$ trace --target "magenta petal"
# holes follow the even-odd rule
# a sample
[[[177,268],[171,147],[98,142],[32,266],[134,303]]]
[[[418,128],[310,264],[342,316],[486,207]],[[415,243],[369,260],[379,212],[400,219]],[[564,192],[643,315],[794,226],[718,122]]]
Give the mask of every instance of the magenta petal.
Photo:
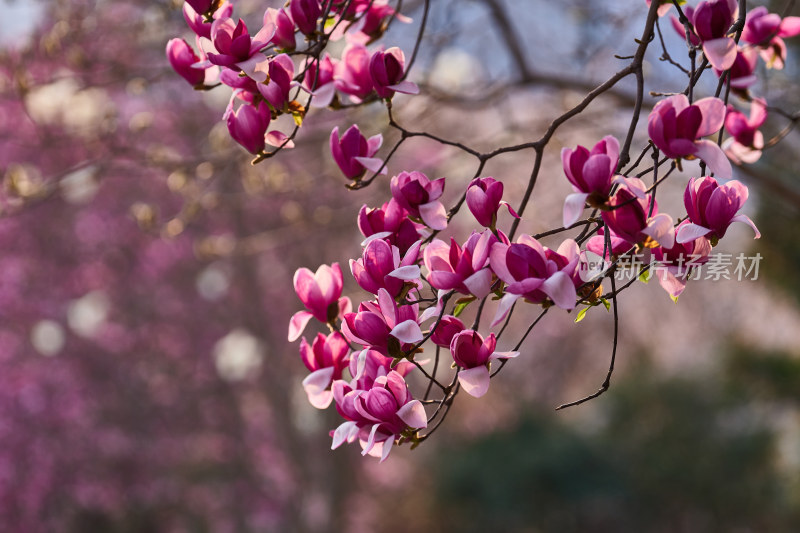
[[[696,142],[696,150],[695,155],[704,161],[712,172],[718,177],[727,180],[732,178],[732,168],[730,162],[720,147],[714,142],[707,140],[701,140]]]
[[[699,238],[704,236],[711,232],[711,230],[693,223],[683,225],[677,230],[676,241],[679,244],[683,244],[688,242],[692,242]]]
[[[742,222],[750,226],[754,230],[755,234],[755,239],[762,237],[759,231],[751,219],[745,215],[741,214],[732,218],[732,221]]]
[[[299,338],[309,321],[313,316],[309,311],[299,311],[293,315],[290,321],[288,336],[288,342],[294,342]]]
[[[420,274],[421,275],[419,266],[415,265],[408,265],[397,268],[388,274],[389,276],[406,281],[412,281],[420,278]]]
[[[542,283],[541,290],[551,298],[557,306],[563,309],[570,310],[574,308],[577,295],[574,284],[569,276],[563,272],[560,271],[555,273]]]
[[[458,379],[461,386],[467,394],[477,398],[482,397],[488,390],[490,382],[490,376],[489,371],[485,365],[484,365],[458,372]]]
[[[433,201],[419,206],[419,212],[424,223],[434,230],[444,230],[447,226],[447,215],[444,207],[442,203],[438,201]]]
[[[590,195],[587,193],[573,193],[566,197],[563,209],[563,226],[568,227],[575,223],[578,220],[584,209],[586,198]]]
[[[427,427],[427,416],[422,403],[417,400],[413,400],[400,408],[397,412],[397,416],[405,423],[412,428],[418,429]]]
[[[794,16],[790,16],[783,19],[780,25],[780,29],[777,37],[792,37],[800,34],[800,17]]]

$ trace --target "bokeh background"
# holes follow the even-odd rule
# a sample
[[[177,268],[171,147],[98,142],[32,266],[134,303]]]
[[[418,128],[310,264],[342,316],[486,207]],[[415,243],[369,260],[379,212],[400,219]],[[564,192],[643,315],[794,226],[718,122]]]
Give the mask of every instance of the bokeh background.
[[[299,382],[306,372],[286,333],[289,317],[301,307],[290,286],[296,267],[346,261],[360,252],[355,216],[362,204],[379,205],[389,196],[387,180],[350,193],[326,150],[331,127],[358,123],[363,131],[397,140],[380,105],[340,113],[312,111],[293,151],[255,167],[229,137],[221,118],[229,93],[192,91],[169,67],[163,52],[168,38],[188,35],[178,1],[0,0],[0,29],[0,530],[23,533],[336,532],[477,531],[544,532],[588,531],[788,532],[800,529],[800,236],[799,134],[792,132],[757,164],[735,173],[751,188],[749,211],[765,236],[756,242],[746,227],[733,227],[721,245],[724,252],[763,255],[758,281],[693,282],[675,305],[655,283],[638,283],[622,295],[619,362],[611,392],[593,402],[555,414],[552,407],[594,391],[605,375],[611,344],[611,315],[596,307],[579,325],[566,313],[549,313],[481,401],[461,395],[441,432],[417,449],[398,448],[384,464],[360,455],[357,445],[329,451],[336,415],[309,407]],[[412,78],[423,87],[423,96],[395,98],[399,123],[484,149],[538,138],[550,120],[625,63],[612,56],[632,53],[647,9],[644,2],[441,0],[433,3],[430,22]],[[563,197],[570,189],[560,170],[560,148],[625,134],[634,87],[625,82],[559,131],[545,154],[545,165],[522,229],[533,233],[558,225]],[[449,179],[445,199],[455,202],[476,168],[465,153],[420,138],[403,144],[389,170],[417,169]],[[799,108],[797,42],[789,41],[788,65],[752,89],[791,114]],[[493,159],[484,172],[506,182],[506,198],[516,205],[529,175],[533,154],[523,152]],[[646,65],[647,91],[682,91],[686,79],[658,60],[660,47],[652,44]],[[384,41],[411,50],[421,16],[421,1],[406,0],[402,8],[415,22],[393,25]],[[682,213],[681,191],[697,167],[688,164],[671,186],[658,189],[663,212]],[[238,0],[237,14],[255,22],[271,0]],[[681,40],[663,19],[664,40],[673,57],[681,57]],[[531,306],[511,321],[517,338],[537,312]],[[774,115],[765,127],[768,135],[785,128],[788,120]],[[471,231],[464,215],[451,229],[459,239]],[[711,95],[716,80],[708,79],[697,91]],[[348,279],[345,292],[364,297]]]

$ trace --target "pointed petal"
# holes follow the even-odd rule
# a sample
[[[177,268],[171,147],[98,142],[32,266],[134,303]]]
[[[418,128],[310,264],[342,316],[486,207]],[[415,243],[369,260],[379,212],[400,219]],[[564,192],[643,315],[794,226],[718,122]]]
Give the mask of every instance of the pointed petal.
[[[585,205],[585,201],[589,194],[585,193],[574,193],[567,196],[564,203],[563,212],[563,226],[568,227],[575,223],[579,218],[583,211]]]
[[[334,432],[332,445],[331,448],[332,450],[337,448],[346,441],[352,442],[353,438],[353,429],[357,430],[357,424],[353,421],[347,421],[338,426]]]
[[[759,231],[752,220],[746,215],[741,214],[732,218],[732,221],[742,222],[750,226],[754,230],[755,234],[755,239],[762,237]]]
[[[482,397],[488,390],[490,382],[490,376],[489,371],[485,365],[484,365],[458,372],[458,379],[461,386],[467,394],[477,398]]]
[[[470,293],[479,298],[482,298],[488,295],[490,291],[492,279],[492,273],[487,267],[473,274],[463,281],[464,284],[470,292]]]
[[[557,306],[563,309],[571,310],[575,307],[576,297],[577,296],[574,284],[571,279],[566,273],[560,271],[555,273],[542,283],[541,290],[551,298]]]
[[[492,328],[504,320],[511,308],[520,296],[515,294],[505,294],[501,300],[492,323],[491,326]]]
[[[403,81],[394,85],[388,86],[388,88],[401,93],[409,94],[414,95],[419,94],[419,87],[415,83],[408,81]]]
[[[413,400],[400,408],[397,413],[398,417],[411,428],[419,429],[427,427],[427,416],[422,403],[417,400]]]
[[[310,374],[303,380],[302,385],[312,406],[318,409],[326,409],[330,404],[332,400],[332,392],[328,388],[331,383],[334,371],[334,367],[327,367],[315,371]]]
[[[299,338],[309,321],[313,316],[309,311],[299,311],[292,316],[289,327],[288,336],[288,342],[294,342]]]
[[[387,275],[395,278],[407,281],[412,281],[420,278],[421,273],[420,271],[420,267],[416,265],[410,265],[406,266],[403,266],[396,269]]]
[[[495,352],[490,355],[489,360],[515,358],[519,356],[521,352],[515,351],[509,351],[505,352]]]
[[[416,343],[421,341],[424,337],[418,323],[413,320],[407,320],[400,323],[391,330],[390,334],[402,342],[407,343]]]
[[[727,180],[732,178],[732,168],[730,162],[720,147],[714,142],[707,140],[701,140],[696,142],[696,150],[695,155],[704,161],[712,172],[718,177]]]
[[[731,68],[736,58],[737,52],[736,42],[731,38],[726,37],[722,38],[709,40],[703,43],[703,50],[710,63],[715,69],[723,71]]]
[[[382,160],[378,158],[370,157],[362,157],[358,156],[354,158],[354,159],[370,171],[374,173],[380,171],[381,174],[387,174],[387,170],[384,165]]]
[[[711,230],[693,223],[689,223],[681,226],[678,230],[676,237],[676,243],[682,244],[693,241],[708,234]]]
[[[434,201],[419,206],[420,215],[423,221],[426,225],[435,230],[444,230],[447,226],[447,217],[445,209],[442,203],[438,201]]]

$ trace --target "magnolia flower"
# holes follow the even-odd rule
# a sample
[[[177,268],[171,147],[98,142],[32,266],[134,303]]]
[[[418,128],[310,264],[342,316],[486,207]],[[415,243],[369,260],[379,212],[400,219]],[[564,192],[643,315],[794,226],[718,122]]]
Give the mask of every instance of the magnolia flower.
[[[332,130],[330,138],[330,147],[334,160],[347,178],[354,180],[360,179],[366,171],[386,173],[382,160],[374,157],[383,142],[381,133],[368,139],[363,136],[357,125],[352,125],[340,138],[338,126]]]
[[[795,36],[800,34],[800,17],[793,16],[782,18],[776,14],[768,13],[767,7],[759,6],[749,12],[746,19],[746,24],[741,36],[742,40],[760,48],[762,57],[769,68],[782,69],[784,65],[786,54],[786,46],[782,38]]]
[[[305,73],[302,86],[304,90],[313,96],[309,104],[312,107],[327,107],[332,101],[335,95],[334,75],[336,62],[326,53],[320,62],[315,59],[308,59],[306,65]]]
[[[555,252],[543,246],[535,239],[528,235],[521,235],[514,244],[500,242],[493,244],[490,254],[490,265],[493,272],[503,281],[507,283],[504,294],[497,311],[492,326],[503,320],[517,299],[523,298],[533,303],[540,303],[549,298],[559,307],[569,310],[575,308],[576,290],[573,278],[579,262],[580,251],[576,241],[569,239],[563,242]]]
[[[419,90],[416,84],[409,81],[403,81],[404,74],[404,55],[402,50],[396,47],[392,47],[385,51],[377,51],[371,58],[369,65],[370,74],[372,78],[373,86],[380,98],[392,98],[395,92],[399,92],[409,94],[418,94]]]
[[[444,189],[445,179],[441,178],[432,181],[421,172],[415,171],[411,172],[402,172],[391,179],[390,185],[393,198],[412,216],[421,218],[423,222],[431,228],[437,230],[444,230],[447,225],[447,216],[443,204],[439,201]]]
[[[255,105],[242,105],[238,110],[227,113],[227,126],[231,137],[251,153],[256,154],[264,150],[266,143],[265,137],[270,123],[271,117],[269,109],[267,105],[263,103],[259,103]]]
[[[199,37],[211,39],[211,32],[212,22],[206,22],[203,14],[196,11],[189,2],[185,2],[183,8],[183,12],[185,20],[194,33]],[[212,17],[214,20],[222,18],[226,18],[230,17],[233,11],[233,5],[226,0],[220,6],[213,14]]]
[[[377,302],[362,302],[359,306],[358,312],[351,312],[343,315],[342,332],[348,340],[379,351],[384,354],[389,353],[390,343],[397,342],[400,350],[409,350],[412,344],[420,342],[423,338],[418,322],[418,304],[398,306],[386,289],[380,288],[378,292]]]
[[[516,218],[520,218],[510,205],[502,200],[503,191],[504,187],[502,182],[498,181],[491,177],[473,179],[467,189],[466,198],[467,205],[473,215],[482,226],[493,229],[496,223],[498,209],[501,205],[505,205],[508,209],[510,214]]]
[[[450,350],[455,363],[459,367],[458,378],[460,384],[466,393],[474,397],[481,397],[487,392],[490,382],[490,373],[489,366],[491,361],[498,359],[516,358],[520,352],[496,352],[496,339],[493,332],[485,339],[475,330],[464,330],[454,335],[451,341]]]
[[[200,59],[189,44],[185,40],[176,38],[170,40],[167,45],[166,50],[167,57],[173,69],[182,77],[194,87],[203,87],[205,79],[205,69],[195,67],[196,64],[200,63]]]
[[[725,105],[720,99],[712,97],[702,99],[690,105],[688,99],[684,94],[678,94],[659,101],[650,114],[648,120],[648,133],[656,147],[668,157],[674,159],[700,157],[714,173],[725,179],[730,179],[732,172],[731,165],[721,148],[714,142],[700,138],[715,133],[722,127],[725,116]]]
[[[430,339],[435,345],[442,347],[449,347],[454,336],[458,333],[466,329],[462,321],[454,316],[448,315],[444,315],[440,321],[436,325]]]
[[[208,52],[208,59],[210,63],[220,66],[242,71],[255,80],[261,82],[266,80],[266,73],[262,71],[257,71],[256,66],[266,60],[266,56],[259,51],[268,44],[275,31],[275,25],[264,25],[256,35],[251,38],[246,25],[240,18],[237,24],[229,17],[214,20],[211,29],[211,39],[216,52]]]
[[[274,110],[279,111],[284,110],[289,103],[290,95],[290,91],[297,83],[293,81],[294,73],[294,65],[290,57],[285,54],[279,54],[273,58],[257,66],[256,71],[266,73],[266,82],[257,85],[259,91],[266,101],[271,105]]]
[[[603,220],[616,236],[622,238],[632,245],[638,243],[647,242],[651,239],[659,245],[671,248],[674,242],[674,234],[673,219],[667,214],[658,214],[658,205],[652,195],[645,193],[646,188],[643,182],[637,178],[624,178],[621,186],[609,202],[609,210],[602,213]]]
[[[373,294],[377,294],[380,289],[384,289],[393,297],[397,297],[402,291],[406,282],[414,282],[420,278],[420,268],[415,264],[418,258],[421,242],[419,241],[409,249],[401,260],[399,249],[380,239],[374,239],[367,243],[361,258],[350,261],[351,271],[358,285],[363,289]]]
[[[313,317],[323,323],[331,322],[339,316],[349,312],[351,304],[348,298],[340,298],[343,286],[343,275],[337,262],[330,265],[321,265],[314,274],[306,268],[301,268],[296,271],[293,279],[294,289],[307,311],[300,311],[294,314],[290,322],[288,340],[293,341],[299,338],[308,322]]]
[[[294,23],[303,34],[308,35],[312,35],[317,30],[317,21],[322,13],[322,8],[319,0],[292,0],[289,4],[289,12]]]
[[[474,231],[462,249],[453,238],[449,245],[440,240],[435,239],[425,248],[423,256],[424,263],[429,273],[426,278],[433,287],[440,290],[455,290],[464,294],[472,294],[477,297],[481,298],[489,294],[492,282],[492,273],[487,267],[492,246],[498,240],[489,229],[480,234]]]
[[[619,160],[619,144],[616,138],[610,135],[605,137],[593,147],[591,151],[584,147],[579,145],[575,149],[563,148],[561,154],[563,168],[566,176],[576,192],[567,196],[563,210],[563,226],[568,227],[577,221],[587,200],[594,206],[601,205],[607,201],[613,183],[613,179]]]
[[[684,203],[691,223],[681,227],[677,235],[677,242],[682,243],[693,241],[698,238],[705,236],[711,239],[719,239],[723,237],[732,222],[742,222],[750,226],[755,231],[755,238],[760,238],[760,233],[751,219],[743,214],[736,214],[748,199],[748,188],[738,181],[734,180],[720,186],[715,178],[709,177],[701,178],[691,178],[685,190],[684,197]]]
[[[359,103],[373,92],[373,83],[370,71],[370,54],[365,46],[351,42],[345,47],[340,61],[335,67],[334,83],[337,90],[348,95],[354,103]]]
[[[737,164],[756,162],[760,157],[764,143],[763,134],[758,130],[767,118],[766,101],[756,98],[752,101],[749,118],[732,107],[729,108],[725,123],[726,129],[732,136],[723,143],[723,149],[730,159]]]
[[[653,250],[653,256],[657,263],[654,269],[661,286],[671,297],[676,298],[682,293],[685,288],[688,275],[691,267],[702,264],[708,261],[708,257],[711,251],[711,243],[704,237],[698,237],[697,239],[683,243],[677,242],[670,248],[659,247]],[[685,220],[676,228],[679,233],[684,226],[690,224],[689,220]]]
[[[420,238],[419,230],[424,227],[408,219],[408,212],[392,197],[389,202],[383,204],[382,208],[369,208],[365,205],[360,209],[357,222],[360,232],[369,240],[378,238],[384,239],[390,244],[397,246],[401,254],[405,254],[408,249]]]
[[[300,351],[301,359],[311,373],[304,379],[302,384],[310,403],[318,409],[326,409],[332,401],[332,394],[330,387],[333,382],[342,378],[342,371],[350,365],[349,356],[349,346],[344,338],[336,331],[327,336],[319,333],[310,347],[305,338],[301,338]]]
[[[340,425],[333,433],[332,450],[338,447],[345,442],[351,442],[358,438],[363,449],[362,455],[381,457],[381,462],[387,458],[396,439],[408,429],[421,429],[427,427],[427,416],[422,403],[413,398],[403,378],[398,372],[391,371],[385,376],[378,377],[369,390],[353,390],[345,381],[336,381],[333,386],[333,392],[338,411],[347,421]]]
[[[267,26],[271,25],[275,27],[275,32],[269,42],[277,48],[288,52],[294,50],[296,46],[295,31],[295,25],[290,16],[285,9],[266,8],[263,18],[263,25]]]

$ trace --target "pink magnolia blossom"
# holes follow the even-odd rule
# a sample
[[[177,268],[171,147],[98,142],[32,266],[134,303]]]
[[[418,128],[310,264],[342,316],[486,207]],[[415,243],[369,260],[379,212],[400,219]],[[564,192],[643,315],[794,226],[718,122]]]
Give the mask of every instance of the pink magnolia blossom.
[[[745,27],[741,36],[742,40],[760,48],[761,55],[769,68],[782,69],[784,65],[786,54],[786,46],[782,38],[795,36],[800,34],[800,17],[795,16],[782,18],[778,14],[768,13],[767,7],[759,6],[750,11],[747,16]]]
[[[496,339],[493,332],[485,339],[475,330],[464,330],[454,335],[451,341],[450,350],[455,363],[459,367],[458,378],[460,384],[466,393],[474,397],[481,397],[487,393],[490,382],[490,362],[499,359],[513,358],[518,356],[520,352],[496,352]]]
[[[466,200],[467,205],[473,215],[482,226],[489,228],[494,228],[496,223],[498,209],[501,205],[505,205],[508,209],[510,214],[516,218],[520,218],[507,202],[502,201],[503,190],[504,188],[503,183],[491,177],[484,178],[475,178],[470,184],[467,189]]]
[[[409,350],[412,344],[420,342],[423,338],[418,322],[418,304],[412,304],[399,306],[385,288],[378,289],[377,301],[360,303],[358,311],[344,314],[342,325],[342,332],[348,340],[379,351],[388,355],[391,339],[395,339],[399,344],[401,350]]]
[[[213,64],[220,66],[243,71],[255,80],[261,82],[266,80],[266,73],[262,71],[257,71],[256,66],[266,60],[266,56],[259,51],[269,43],[275,31],[275,26],[271,24],[263,26],[255,36],[251,37],[245,23],[240,19],[237,24],[230,17],[216,19],[211,26],[211,39],[216,52],[208,52],[208,60]]]
[[[303,362],[311,373],[303,381],[303,387],[311,404],[318,409],[324,409],[328,407],[332,400],[331,384],[336,380],[342,379],[342,372],[350,363],[349,356],[350,350],[347,341],[337,331],[326,336],[319,333],[310,347],[305,338],[301,338],[300,353]]]
[[[756,162],[760,157],[764,142],[763,135],[758,129],[766,120],[767,116],[766,101],[756,98],[752,100],[749,119],[742,113],[730,106],[726,118],[725,124],[727,131],[733,136],[723,143],[723,148],[730,159],[737,164]]]
[[[266,143],[265,137],[271,120],[271,115],[268,106],[262,102],[255,105],[242,105],[238,110],[227,113],[227,127],[232,138],[250,152],[254,154],[257,154],[264,150]]]
[[[422,172],[413,171],[400,173],[392,178],[390,184],[392,195],[399,205],[406,209],[411,216],[419,218],[432,229],[441,230],[447,228],[447,216],[444,206],[439,200],[443,192],[446,180],[442,178],[432,181]]]
[[[205,69],[195,67],[200,61],[200,59],[189,44],[185,40],[176,38],[170,40],[167,45],[166,50],[167,57],[173,69],[182,77],[194,87],[203,87],[205,79]]]
[[[405,254],[410,247],[420,238],[419,230],[424,227],[408,219],[408,212],[392,197],[389,202],[383,204],[382,208],[370,208],[365,205],[360,209],[357,222],[360,232],[369,240],[378,238],[384,239],[390,244],[397,246],[401,254]]]
[[[738,0],[708,0],[699,3],[692,13],[691,20],[695,32],[702,42],[703,51],[710,64],[717,69],[726,70],[732,66],[736,56],[736,43],[728,34],[738,11]]]
[[[334,160],[346,177],[353,180],[361,178],[366,171],[386,173],[385,168],[381,169],[384,163],[381,159],[374,157],[382,144],[383,140],[382,135],[378,134],[368,139],[363,136],[357,125],[352,125],[340,138],[338,126],[332,130],[330,138],[330,147]]]
[[[757,77],[755,74],[755,69],[758,57],[758,52],[752,47],[738,49],[733,65],[730,68],[730,86],[735,89],[745,90],[757,81]],[[714,69],[715,73],[719,77],[723,76],[724,70]]]
[[[188,2],[184,4],[183,11],[185,20],[194,33],[199,37],[211,39],[211,32],[212,22],[206,22],[202,14],[197,12]],[[220,6],[212,15],[213,20],[230,17],[233,11],[233,5],[227,0],[220,5]]]
[[[264,14],[263,21],[263,26],[269,26],[271,25],[275,27],[275,32],[269,42],[279,49],[288,52],[294,50],[296,46],[295,31],[295,25],[290,15],[283,9],[267,8]]]
[[[403,51],[395,46],[384,51],[378,51],[373,54],[370,60],[369,69],[372,80],[373,86],[380,98],[389,99],[397,92],[409,94],[418,94],[419,92],[417,85],[409,81],[403,81],[404,73],[404,65],[405,59]]]
[[[323,323],[332,322],[339,316],[350,311],[350,302],[348,298],[341,298],[343,283],[343,275],[337,262],[330,265],[321,265],[314,274],[306,268],[301,268],[296,271],[294,277],[294,289],[307,311],[300,311],[294,314],[290,323],[288,339],[292,341],[298,339],[308,322],[313,317]]]
[[[577,221],[587,200],[593,205],[601,205],[606,202],[612,186],[614,182],[613,178],[619,161],[619,143],[615,137],[609,135],[605,137],[594,146],[591,151],[584,147],[579,145],[575,149],[563,148],[561,154],[563,168],[566,176],[576,192],[567,196],[563,210],[563,226],[568,227]]]
[[[353,390],[345,381],[336,381],[332,387],[338,411],[347,420],[332,433],[332,450],[338,447],[345,442],[351,442],[358,438],[363,449],[362,455],[381,457],[381,462],[387,458],[396,439],[408,429],[421,429],[427,427],[427,416],[422,403],[413,398],[402,376],[397,371],[391,371],[387,375],[377,378],[369,390]]]
[[[573,279],[580,260],[580,251],[576,241],[569,239],[564,241],[555,252],[543,246],[535,239],[528,235],[521,235],[514,244],[500,242],[493,244],[490,255],[490,265],[495,274],[506,283],[505,294],[500,302],[492,326],[503,320],[517,299],[522,298],[533,303],[540,303],[549,298],[559,307],[569,310],[575,308],[576,288]]]
[[[312,35],[317,30],[317,21],[322,13],[322,8],[319,0],[291,0],[289,4],[289,12],[294,23],[301,32],[306,35]]]
[[[659,214],[658,205],[652,195],[645,193],[646,188],[643,182],[637,178],[625,178],[623,184],[609,202],[609,210],[602,213],[603,220],[616,236],[622,238],[632,245],[638,243],[647,242],[651,239],[660,245],[669,248],[673,245],[675,236],[672,217],[667,214]]]
[[[370,1],[361,2],[359,6],[354,9],[358,14],[357,20],[352,26],[347,29],[347,34],[349,42],[357,42],[363,44],[367,44],[381,37],[386,29],[386,20],[392,17],[403,23],[410,23],[411,19],[394,10],[389,4],[389,0],[374,0]],[[352,6],[350,11],[353,11]]]
[[[700,265],[708,261],[708,257],[711,251],[711,245],[708,239],[704,237],[698,237],[697,239],[684,243],[677,242],[670,248],[659,247],[653,250],[653,257],[657,263],[654,269],[661,286],[671,297],[678,298],[685,288],[688,275],[692,266]],[[678,234],[684,226],[691,224],[687,219],[677,226]]]
[[[691,178],[685,190],[684,197],[684,204],[691,223],[681,227],[676,239],[680,243],[686,243],[705,236],[712,240],[723,238],[728,228],[732,222],[742,222],[750,226],[755,231],[755,238],[760,238],[760,233],[751,219],[743,214],[737,214],[748,198],[748,188],[735,179],[721,186],[714,177],[703,177],[701,178]]]
[[[466,329],[462,321],[457,318],[457,317],[449,315],[444,315],[437,325],[430,338],[433,343],[441,347],[449,347],[454,336],[462,331]]]
[[[307,92],[313,96],[309,104],[312,107],[327,107],[332,101],[335,95],[335,89],[334,78],[336,62],[326,53],[320,62],[315,59],[309,59],[306,64],[306,68],[303,81],[302,88]]]
[[[280,54],[256,67],[257,72],[265,73],[267,82],[257,84],[258,89],[263,97],[272,107],[275,111],[281,111],[285,109],[289,102],[291,89],[296,85],[293,80],[294,74],[294,65],[290,57],[285,54]]]
[[[365,46],[355,43],[349,43],[342,53],[341,60],[335,67],[334,83],[337,90],[348,95],[354,103],[359,103],[373,92],[373,83],[370,71],[370,54]]]
[[[425,248],[423,256],[424,263],[429,273],[426,278],[433,287],[440,290],[455,290],[464,294],[471,294],[477,297],[481,298],[489,294],[492,282],[492,272],[487,267],[492,246],[498,240],[489,229],[481,233],[473,233],[462,248],[452,239],[449,245],[440,240],[435,239]]]
[[[349,371],[353,379],[350,384],[350,388],[358,390],[367,390],[372,387],[376,379],[382,376],[386,376],[390,371],[394,370],[404,377],[410,373],[415,367],[412,362],[405,360],[395,363],[393,358],[384,355],[376,350],[369,349],[365,349],[357,353],[353,353],[349,360]]]
[[[406,282],[414,282],[420,278],[420,267],[416,264],[419,254],[421,240],[412,246],[401,260],[399,248],[389,245],[386,241],[375,239],[367,243],[361,258],[350,261],[351,271],[358,285],[363,289],[373,294],[377,294],[380,289],[385,289],[393,297],[397,297],[402,291]]]
[[[690,105],[687,97],[681,93],[659,101],[650,114],[648,120],[648,133],[656,147],[668,157],[675,159],[698,157],[703,160],[714,173],[725,179],[729,179],[732,174],[731,165],[721,148],[715,143],[709,140],[697,140],[703,137],[715,133],[722,127],[725,116],[725,105],[720,99],[712,97],[704,98]]]

